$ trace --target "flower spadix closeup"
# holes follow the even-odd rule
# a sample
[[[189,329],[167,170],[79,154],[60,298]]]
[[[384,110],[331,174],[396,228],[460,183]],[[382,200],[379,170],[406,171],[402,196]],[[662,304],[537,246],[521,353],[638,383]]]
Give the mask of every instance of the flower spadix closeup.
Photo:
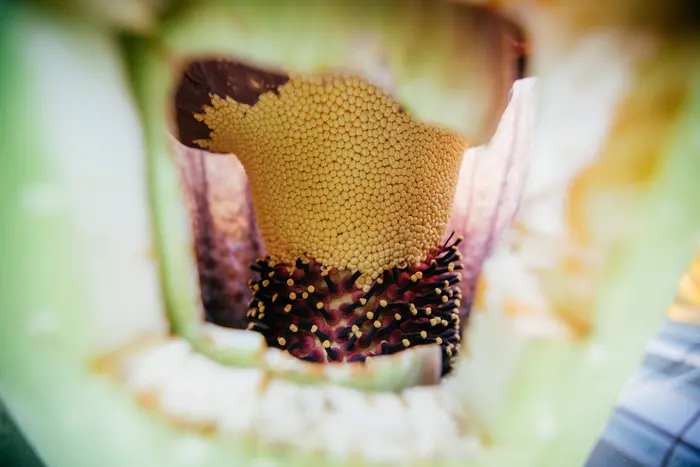
[[[49,466],[196,465],[582,465],[611,413],[616,397],[664,316],[698,239],[697,129],[700,112],[697,39],[687,2],[619,2],[615,8],[599,8],[579,2],[257,2],[126,2],[120,7],[96,1],[10,3],[0,20],[0,109],[4,131],[0,164],[0,310],[0,396],[43,461]],[[516,81],[515,37],[530,47],[529,78]]]
[[[458,247],[462,237],[443,243],[443,233],[448,220],[466,141],[455,134],[416,122],[389,97],[364,79],[340,76],[311,79],[268,74],[237,63],[220,61],[199,63],[189,67],[177,94],[178,119],[182,141],[214,151],[237,154],[249,176],[258,225],[269,254],[251,266],[259,274],[250,284],[252,292],[248,328],[263,333],[269,345],[279,347],[305,360],[333,362],[359,361],[426,343],[436,343],[443,348],[444,371],[448,370],[459,349],[461,254]],[[207,88],[207,83],[225,83],[223,88]]]

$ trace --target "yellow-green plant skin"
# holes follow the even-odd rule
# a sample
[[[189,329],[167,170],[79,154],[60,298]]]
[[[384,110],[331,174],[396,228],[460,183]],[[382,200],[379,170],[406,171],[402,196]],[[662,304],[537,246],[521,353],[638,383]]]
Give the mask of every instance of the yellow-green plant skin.
[[[113,103],[123,106],[120,111],[141,123],[144,132],[127,135],[149,160],[151,194],[129,202],[157,205],[157,216],[165,216],[168,208],[174,218],[153,218],[165,272],[161,277],[171,314],[178,306],[194,308],[190,276],[177,278],[173,285],[170,271],[186,271],[185,239],[170,238],[172,250],[163,247],[163,228],[182,221],[180,208],[158,202],[159,190],[173,194],[175,172],[162,162],[166,144],[164,115],[169,67],[160,60],[160,40],[135,39],[125,53],[115,34],[103,25],[14,4],[0,15],[0,127],[4,128],[0,146],[0,354],[0,395],[48,467],[114,466],[333,465],[321,455],[301,454],[292,450],[278,450],[247,440],[215,437],[176,426],[158,414],[144,409],[122,388],[93,369],[94,359],[99,356],[96,326],[88,297],[92,295],[79,259],[86,254],[76,232],[80,230],[68,209],[60,209],[67,182],[58,168],[57,152],[70,152],[72,147],[56,147],[46,126],[51,124],[32,73],[43,70],[41,63],[28,63],[23,52],[35,32],[63,37],[80,52],[112,67],[120,76],[103,85],[102,93],[84,95],[84,99],[102,99],[108,114]],[[696,80],[677,124],[677,131],[664,150],[663,167],[650,190],[639,227],[611,263],[595,313],[599,327],[587,338],[578,342],[534,345],[522,357],[502,419],[496,422],[489,451],[483,458],[454,465],[505,466],[556,466],[581,464],[609,415],[619,388],[636,364],[648,337],[655,331],[697,240],[700,187],[694,176],[700,172],[700,141],[694,131],[700,123],[700,80]],[[544,408],[558,428],[547,441],[535,436],[531,427]],[[26,207],[43,193],[60,207],[32,210]],[[177,332],[196,341],[197,325],[184,317]],[[164,43],[183,44],[186,38],[176,25],[166,31]],[[602,362],[587,357],[593,348],[611,357]],[[700,72],[697,60],[688,64],[688,75],[698,76]],[[39,310],[47,321],[30,321]],[[64,89],[78,95],[81,90]]]

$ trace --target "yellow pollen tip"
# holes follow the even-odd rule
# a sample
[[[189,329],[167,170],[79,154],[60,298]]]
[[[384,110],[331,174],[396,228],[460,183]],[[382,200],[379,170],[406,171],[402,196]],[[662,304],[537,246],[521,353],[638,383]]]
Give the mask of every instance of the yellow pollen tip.
[[[277,293],[273,294],[273,295],[271,299],[272,303],[273,303],[277,300],[278,296],[278,294]]]
[[[368,311],[366,314],[367,319],[369,319],[369,320],[373,319],[374,315],[374,313],[372,311]]]
[[[309,293],[314,293],[315,291],[315,287],[312,285],[310,285],[307,290],[308,290]]]
[[[322,302],[318,302],[320,303],[317,303],[316,308],[320,310],[321,309],[325,306],[324,305]]]
[[[425,331],[421,331],[420,334],[423,339],[427,338],[427,332]]]
[[[287,313],[291,312],[292,308],[292,305],[291,304],[287,304],[284,308],[284,311]]]
[[[289,299],[294,300],[296,300],[297,296],[296,293],[292,292],[289,295]]]
[[[360,298],[359,300],[360,304],[364,306],[365,305],[367,304],[367,300],[364,298]]]
[[[326,349],[330,347],[330,341],[328,340],[323,341],[323,344],[322,344],[325,349],[326,347]]]
[[[298,332],[298,327],[295,325],[293,324],[289,326],[290,331],[295,332],[295,333]]]
[[[380,306],[384,308],[388,306],[388,304],[386,300],[380,300]]]
[[[410,341],[408,339],[404,338],[403,340],[402,338],[402,343],[404,346],[405,347],[409,347],[410,345]]]
[[[375,320],[373,324],[375,328],[379,329],[381,326],[381,322],[379,320]]]
[[[318,331],[318,326],[316,325],[312,325],[311,330],[312,333],[316,333],[314,332]]]
[[[291,278],[286,281],[287,286],[291,287],[292,286],[294,285],[294,282]]]
[[[286,345],[286,341],[283,337],[279,337],[277,340],[278,342],[281,346],[285,346]]]

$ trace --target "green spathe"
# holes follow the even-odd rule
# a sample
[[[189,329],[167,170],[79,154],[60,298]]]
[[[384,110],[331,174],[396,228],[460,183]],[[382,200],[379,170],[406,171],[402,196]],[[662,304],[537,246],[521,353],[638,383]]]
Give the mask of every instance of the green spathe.
[[[322,456],[277,450],[245,440],[206,435],[171,425],[156,412],[145,410],[123,389],[93,370],[93,359],[142,333],[166,334],[165,307],[176,332],[196,342],[200,332],[196,318],[196,277],[190,257],[185,252],[188,239],[173,232],[185,232],[186,218],[176,187],[176,174],[165,158],[166,128],[162,113],[166,105],[169,70],[158,58],[161,43],[153,39],[134,39],[126,49],[127,67],[121,44],[106,26],[80,19],[70,19],[22,6],[2,14],[0,48],[0,121],[5,131],[0,162],[0,350],[0,395],[48,467],[112,466],[267,465],[330,465]],[[609,413],[620,385],[634,366],[645,340],[653,333],[697,238],[700,188],[697,183],[699,143],[694,131],[700,114],[700,86],[696,83],[679,115],[676,133],[666,146],[662,166],[648,193],[640,226],[612,262],[596,311],[600,326],[586,341],[531,346],[523,356],[510,389],[506,410],[494,424],[489,449],[474,465],[580,465]],[[217,45],[228,21],[243,21],[242,12],[261,22],[267,3],[236,10],[237,17],[220,1],[200,10],[220,8],[223,14],[206,17],[221,27],[197,28],[197,12],[174,19],[163,35],[172,48]],[[299,60],[302,68],[334,63],[341,41],[330,41],[327,49],[295,48],[293,59],[275,44],[294,41],[302,30],[280,28],[268,45],[261,38],[248,50],[265,61]],[[79,197],[95,194],[95,188],[119,189],[117,199],[103,193],[111,217],[97,217]],[[160,250],[161,276],[143,251],[142,263],[131,258],[155,242]],[[554,428],[549,439],[541,437],[537,429],[544,413]],[[430,117],[429,102],[416,91],[412,101]],[[94,218],[105,224],[92,227],[108,237],[96,238],[89,221]],[[605,362],[590,358],[592,348],[605,353]],[[450,124],[465,116],[446,113],[444,124]],[[292,7],[277,10],[280,17],[294,14]],[[105,248],[104,255],[95,255],[100,241]],[[111,273],[96,277],[97,266]],[[37,55],[37,50],[55,50],[53,54]],[[380,19],[384,8],[369,13]],[[86,103],[62,108],[60,103]],[[112,307],[117,306],[122,314],[115,317]],[[687,72],[697,74],[697,62]],[[113,217],[119,229],[109,229]],[[328,5],[329,18],[337,17]]]

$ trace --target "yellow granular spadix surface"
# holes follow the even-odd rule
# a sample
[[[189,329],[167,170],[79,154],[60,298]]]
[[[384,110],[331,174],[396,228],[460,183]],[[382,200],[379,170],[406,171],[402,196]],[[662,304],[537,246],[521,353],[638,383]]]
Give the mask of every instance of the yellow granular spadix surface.
[[[404,112],[392,98],[364,80],[350,77],[312,78],[292,78],[275,92],[266,93],[252,106],[214,95],[202,114],[194,115],[211,129],[210,140],[196,142],[215,152],[233,153],[240,159],[250,179],[254,206],[260,230],[272,260],[291,263],[304,254],[328,267],[356,269],[374,278],[386,268],[421,261],[429,250],[440,243],[448,220],[466,142],[454,133],[422,124]]]

